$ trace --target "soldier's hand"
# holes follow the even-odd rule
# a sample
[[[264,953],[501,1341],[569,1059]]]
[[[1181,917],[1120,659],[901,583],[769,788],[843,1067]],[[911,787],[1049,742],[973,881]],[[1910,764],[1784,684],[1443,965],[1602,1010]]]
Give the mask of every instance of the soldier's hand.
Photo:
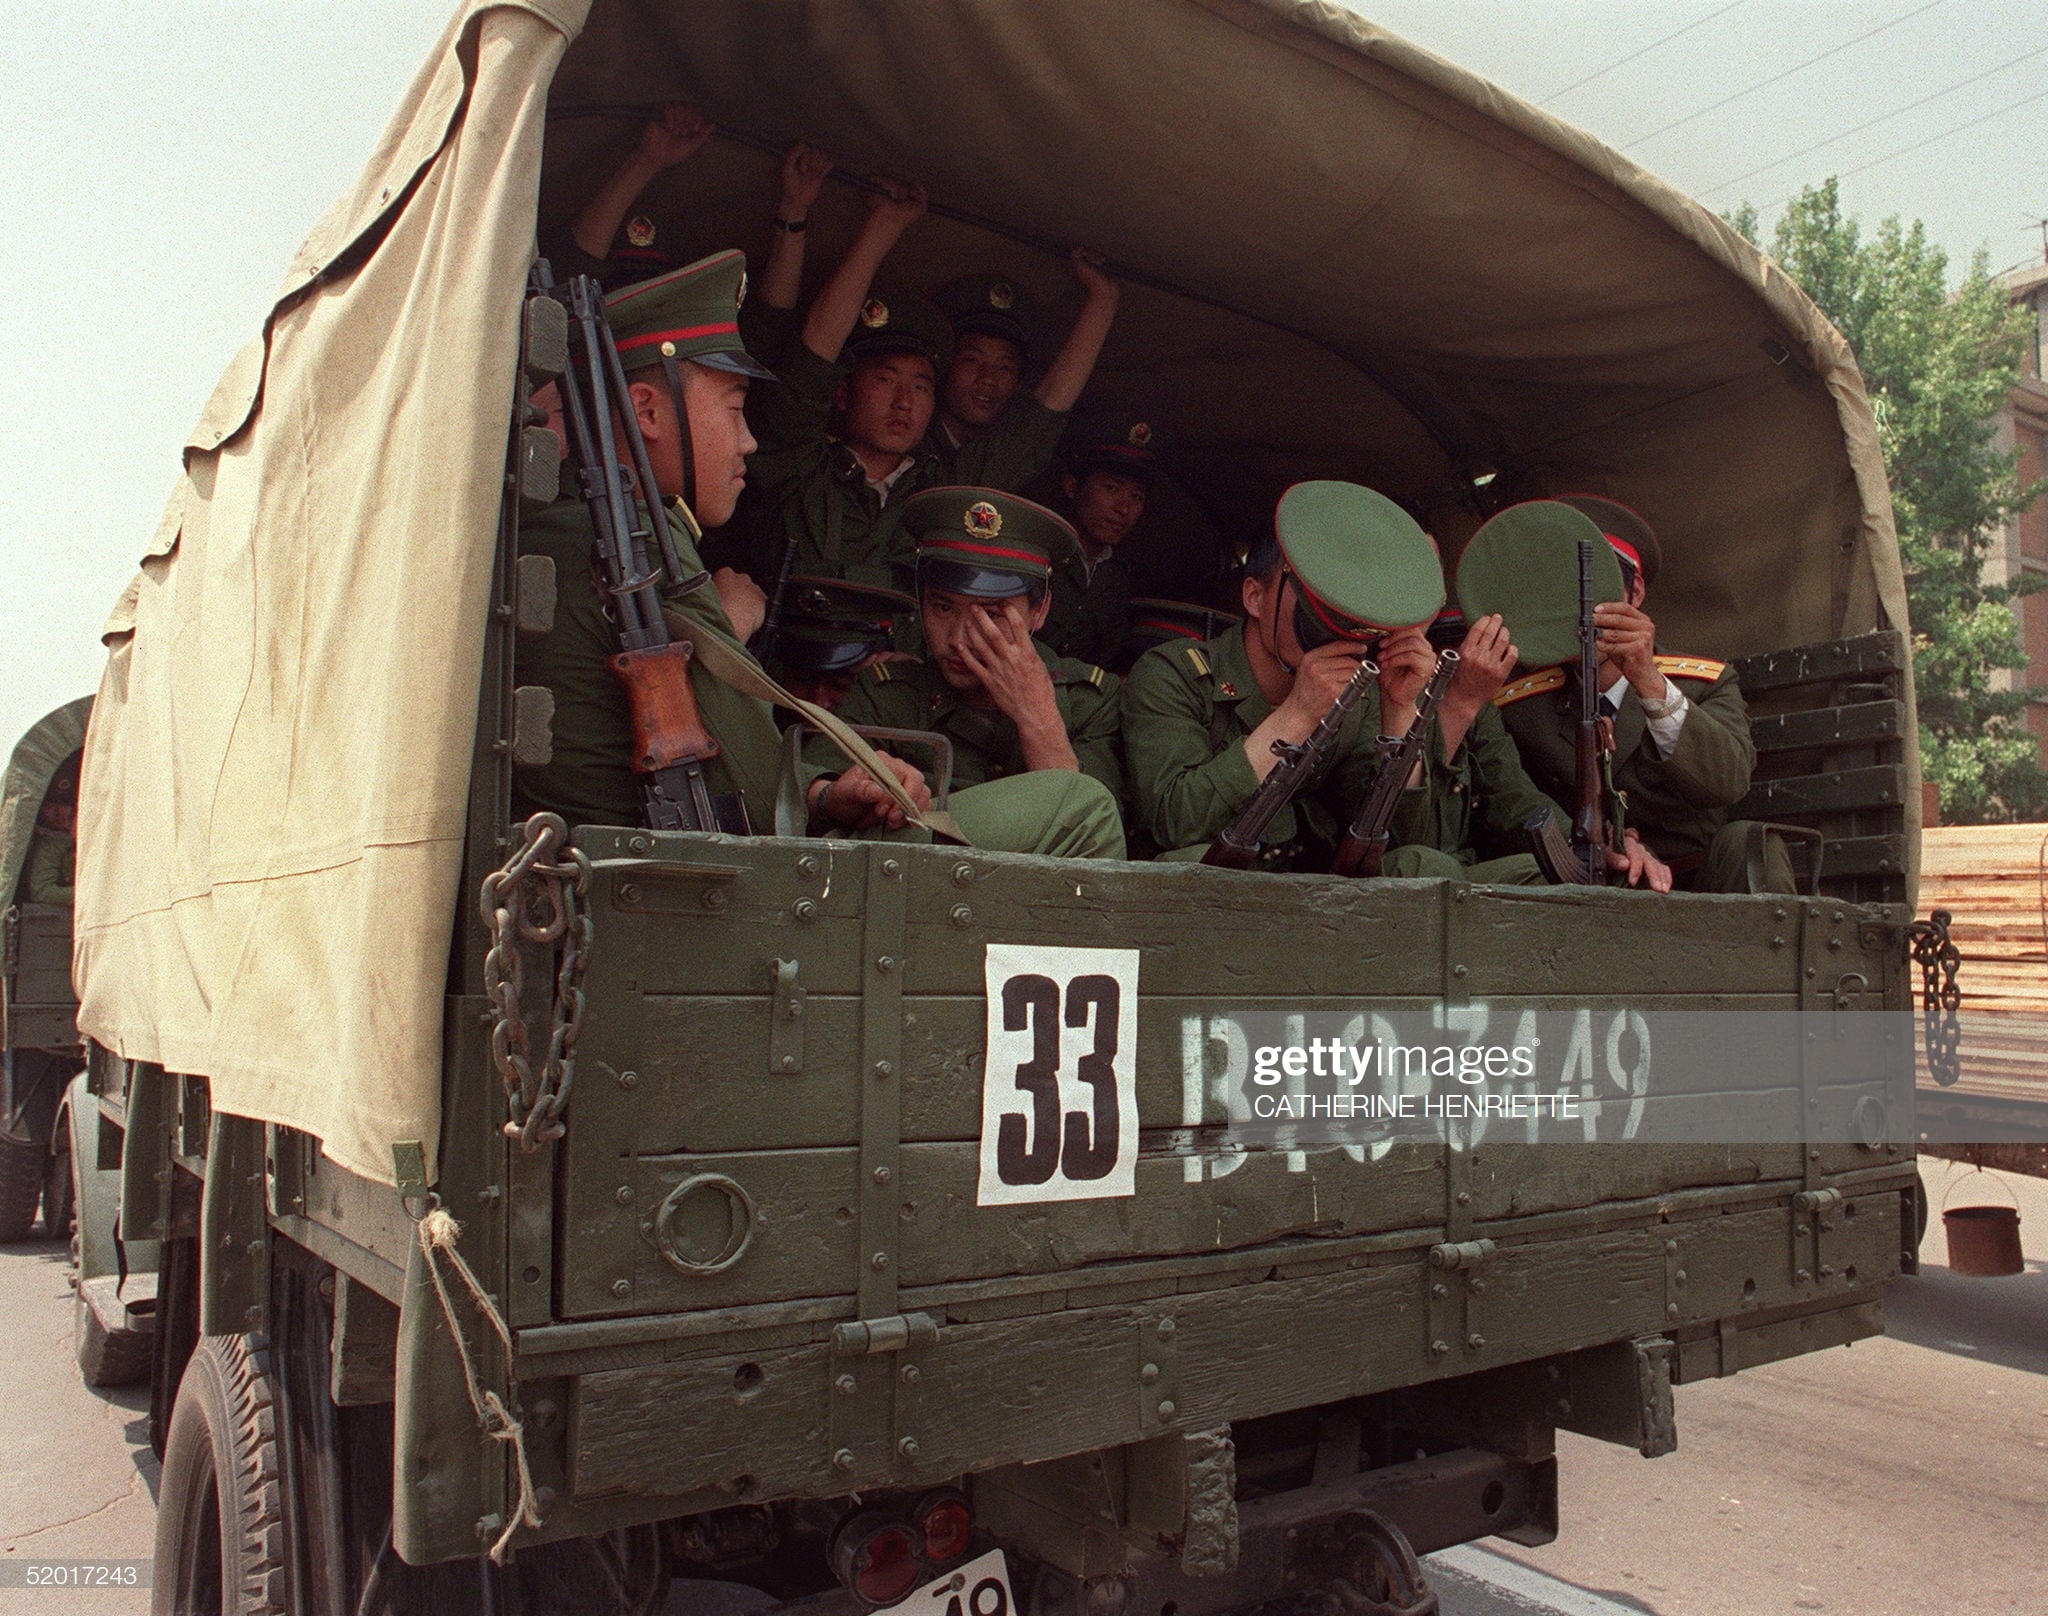
[[[767,597],[751,577],[728,567],[720,567],[712,573],[711,581],[726,614],[732,623],[735,637],[742,642],[750,640],[766,618]]]
[[[1624,849],[1621,853],[1610,849],[1606,852],[1607,867],[1611,870],[1626,870],[1629,886],[1646,885],[1657,893],[1669,893],[1673,885],[1673,870],[1645,845],[1634,829],[1624,832]]]
[[[928,192],[922,184],[914,184],[878,176],[873,183],[876,188],[867,195],[868,221],[871,226],[887,230],[892,235],[899,235],[925,215],[928,207]]]
[[[1020,596],[967,613],[958,647],[960,655],[1002,712],[1022,727],[1029,720],[1058,712],[1048,667],[1036,650]]]
[[[1665,680],[1655,663],[1655,623],[1641,608],[1621,603],[1605,603],[1593,608],[1600,657],[1613,664],[1642,699],[1655,700],[1664,694]]]
[[[823,183],[834,167],[832,157],[819,148],[798,140],[786,152],[781,169],[778,217],[794,223],[804,219],[815,204]]]
[[[1104,256],[1098,252],[1077,247],[1070,252],[1069,261],[1073,274],[1091,300],[1107,299],[1114,304],[1120,293],[1119,283],[1103,269]]]
[[[1412,718],[1418,697],[1435,668],[1437,657],[1420,626],[1393,631],[1382,638],[1378,658],[1383,726],[1388,734],[1401,733]]]
[[[1294,739],[1304,739],[1334,703],[1356,673],[1364,648],[1354,641],[1337,640],[1307,652],[1296,670],[1293,687],[1280,706],[1290,716]]]
[[[816,782],[810,793],[812,822],[855,831],[877,828],[898,829],[907,819],[890,792],[863,767],[852,767],[831,781]],[[878,756],[899,782],[921,814],[931,807],[931,797],[922,772],[906,761],[883,751]]]
[[[1474,713],[1490,703],[1505,683],[1516,665],[1517,651],[1500,614],[1486,614],[1472,624],[1460,645],[1460,661],[1446,694],[1445,706]]]
[[[650,165],[664,169],[682,161],[694,153],[715,132],[713,123],[684,101],[663,102],[659,118],[650,121],[643,126],[636,148],[636,153]]]

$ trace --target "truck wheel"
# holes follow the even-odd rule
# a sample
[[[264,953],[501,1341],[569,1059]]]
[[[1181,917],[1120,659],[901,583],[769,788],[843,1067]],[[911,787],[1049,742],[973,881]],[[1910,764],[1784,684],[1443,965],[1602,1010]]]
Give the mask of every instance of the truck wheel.
[[[287,1593],[286,1535],[276,1392],[266,1342],[259,1336],[202,1337],[188,1364],[178,1390],[164,1452],[157,1521],[152,1616],[285,1616]]]
[[[34,1224],[37,1205],[42,1197],[43,1151],[32,1141],[0,1132],[0,1243],[15,1243],[29,1238]]]
[[[70,1239],[76,1203],[76,1194],[72,1163],[72,1147],[68,1118],[60,1118],[59,1127],[44,1163],[42,1197],[43,1219],[46,1235],[58,1239]]]

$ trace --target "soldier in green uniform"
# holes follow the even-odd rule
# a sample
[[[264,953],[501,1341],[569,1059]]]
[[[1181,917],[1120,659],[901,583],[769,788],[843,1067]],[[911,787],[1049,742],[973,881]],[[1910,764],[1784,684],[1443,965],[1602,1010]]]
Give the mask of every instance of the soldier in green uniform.
[[[587,273],[610,290],[667,274],[680,265],[679,228],[653,211],[634,208],[644,190],[656,179],[694,154],[715,130],[710,120],[684,102],[664,102],[658,116],[645,122],[633,146],[605,182],[585,202],[565,228],[547,231],[540,246],[558,280]]]
[[[790,691],[823,707],[836,710],[868,662],[891,653],[896,623],[916,615],[917,601],[897,591],[829,579],[792,578],[775,632],[764,641],[763,657]]]
[[[80,759],[75,755],[59,766],[46,791],[23,867],[21,889],[24,900],[31,903],[68,906],[74,902],[75,826]]]
[[[1655,624],[1642,605],[1661,568],[1661,548],[1649,523],[1628,507],[1597,496],[1571,495],[1557,502],[1580,512],[1600,531],[1619,563],[1623,599],[1596,605],[1603,712],[1614,724],[1614,785],[1625,794],[1627,824],[1670,869],[1679,888],[1706,892],[1793,891],[1796,885],[1783,839],[1758,822],[1728,821],[1728,809],[1749,790],[1756,755],[1744,701],[1732,669],[1719,660],[1658,653]],[[1512,682],[1495,699],[1531,777],[1557,802],[1573,801],[1577,704],[1567,668],[1549,665]],[[1562,598],[1568,582],[1555,568],[1537,581],[1518,566],[1515,577],[1490,580],[1496,596],[1547,590]]]
[[[1058,557],[1074,545],[1072,530],[1054,512],[998,490],[971,487],[928,490],[906,507],[905,524],[916,540],[919,607],[929,660],[922,662],[881,662],[866,668],[838,710],[849,722],[934,731],[952,743],[954,783],[961,786],[1051,771],[1078,772],[1100,782],[1115,797],[1123,789],[1118,747],[1118,680],[1099,667],[1054,655],[1032,637],[1048,606],[1047,579]]]
[[[1145,512],[1148,496],[1157,477],[1162,435],[1146,418],[1122,411],[1079,422],[1071,435],[1061,488],[1079,543],[1055,569],[1052,584],[1052,608],[1041,636],[1057,653],[1107,665],[1115,659],[1129,631],[1133,593],[1132,571],[1121,547]]]
[[[728,251],[613,295],[607,302],[630,389],[628,400],[665,502],[689,492],[698,517],[715,522],[729,517],[745,480],[746,454],[754,447],[745,412],[749,379],[767,375],[739,341],[737,316],[744,285],[744,258]],[[523,811],[552,810],[575,822],[636,825],[642,812],[627,699],[607,663],[619,646],[593,567],[594,532],[584,502],[567,498],[521,524],[521,549],[553,557],[558,578],[553,630],[537,641],[521,640],[514,657],[517,683],[548,687],[555,699],[552,760],[515,770],[515,796]],[[701,716],[722,750],[705,768],[711,790],[738,798],[756,830],[770,826],[781,771],[780,742],[767,701],[710,673],[701,648],[710,642],[755,676],[759,671],[739,642],[758,625],[764,604],[760,591],[731,574],[678,595],[667,605],[674,627],[701,645],[689,675]],[[954,799],[953,816],[976,846],[1087,857],[1121,843],[1114,800],[1094,782],[1040,784],[1006,780]],[[884,833],[904,827],[904,813],[881,784],[858,768],[846,770],[806,797],[809,828]],[[669,504],[670,525],[686,576],[701,566],[687,520]],[[930,803],[922,776],[905,762],[886,760],[916,807]],[[666,385],[671,359],[680,386]]]
[[[1198,644],[1216,638],[1242,620],[1239,614],[1202,604],[1155,597],[1139,597],[1132,600],[1129,630],[1116,658],[1119,665],[1131,666],[1139,655],[1156,645],[1190,641]]]
[[[897,240],[927,209],[923,189],[889,182],[874,196],[856,242],[807,310],[800,333],[778,360],[783,386],[757,408],[753,422],[761,447],[748,467],[752,486],[732,539],[742,566],[770,590],[785,575],[826,576],[902,589],[911,583],[911,546],[899,527],[903,503],[920,488],[959,483],[1017,490],[1052,462],[1068,411],[1086,384],[1116,310],[1117,286],[1087,255],[1075,254],[1074,270],[1088,290],[1087,302],[1059,353],[1029,396],[1017,396],[967,441],[942,453],[927,442],[942,377],[950,373],[952,330],[943,313],[918,299],[871,296],[873,277]]]
[[[1313,481],[1290,488],[1276,510],[1273,534],[1248,555],[1242,593],[1247,620],[1202,645],[1170,640],[1141,655],[1125,683],[1124,738],[1139,822],[1162,847],[1196,854],[1218,834],[1274,765],[1273,742],[1301,743],[1327,711],[1371,642],[1377,641],[1378,687],[1353,708],[1319,779],[1284,810],[1268,832],[1272,868],[1322,869],[1377,768],[1382,737],[1405,734],[1436,658],[1424,634],[1444,598],[1441,571],[1429,539],[1405,512],[1384,497],[1352,484]],[[1548,803],[1524,775],[1489,700],[1514,658],[1497,617],[1475,624],[1462,649],[1461,672],[1438,709],[1429,744],[1390,827],[1393,844],[1381,873],[1524,884],[1541,880],[1533,858],[1519,849],[1522,820]]]

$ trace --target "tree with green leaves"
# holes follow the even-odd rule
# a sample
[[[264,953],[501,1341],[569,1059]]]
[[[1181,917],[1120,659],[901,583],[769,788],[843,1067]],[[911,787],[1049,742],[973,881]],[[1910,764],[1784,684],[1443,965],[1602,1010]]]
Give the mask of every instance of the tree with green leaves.
[[[1994,419],[2020,370],[2029,321],[1990,278],[1981,249],[1954,291],[1949,288],[1947,255],[1927,239],[1923,225],[1888,217],[1867,240],[1857,220],[1842,214],[1836,179],[1803,190],[1777,223],[1768,250],[1841,331],[1856,354],[1877,419],[1907,579],[1923,772],[1941,788],[1943,818],[1961,823],[2022,819],[2048,814],[2048,775],[2022,719],[2025,691],[1992,689],[1992,675],[2027,663],[2013,601],[2044,583],[2030,574],[2012,586],[1986,580],[1984,563],[1996,530],[2048,488],[2020,484],[2015,455],[1996,448]],[[1759,246],[1757,211],[1746,204],[1729,217],[1735,227]]]

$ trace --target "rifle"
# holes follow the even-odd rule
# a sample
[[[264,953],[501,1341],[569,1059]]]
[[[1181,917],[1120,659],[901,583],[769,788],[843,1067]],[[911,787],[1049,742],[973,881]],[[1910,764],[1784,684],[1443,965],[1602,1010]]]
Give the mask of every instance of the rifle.
[[[1275,739],[1271,749],[1279,761],[1205,851],[1202,864],[1238,870],[1251,869],[1257,861],[1262,835],[1276,816],[1310,779],[1332,746],[1346,716],[1379,670],[1370,658],[1361,658],[1356,670],[1307,738],[1297,744]]]
[[[1530,849],[1547,879],[1555,884],[1607,884],[1606,851],[1619,848],[1623,837],[1619,807],[1612,783],[1613,726],[1599,711],[1597,638],[1593,620],[1592,540],[1578,540],[1580,661],[1578,683],[1579,715],[1576,734],[1574,780],[1576,804],[1569,840],[1558,830],[1551,810],[1531,815],[1522,826]]]
[[[1389,824],[1407,780],[1422,749],[1433,715],[1460,662],[1459,652],[1447,648],[1441,651],[1431,676],[1417,700],[1415,718],[1399,741],[1387,748],[1357,812],[1339,844],[1332,861],[1331,873],[1347,877],[1377,877],[1390,840]]]
[[[735,795],[712,796],[703,765],[720,754],[719,744],[704,725],[687,672],[695,653],[692,642],[672,638],[662,607],[664,595],[684,594],[709,582],[704,571],[686,578],[634,411],[597,282],[583,275],[555,287],[544,259],[535,269],[535,289],[563,303],[569,314],[572,362],[559,381],[570,445],[577,463],[580,491],[592,518],[602,585],[621,648],[606,663],[623,686],[630,706],[633,741],[632,769],[641,777],[644,822],[651,828],[709,831],[746,828],[744,803]]]

